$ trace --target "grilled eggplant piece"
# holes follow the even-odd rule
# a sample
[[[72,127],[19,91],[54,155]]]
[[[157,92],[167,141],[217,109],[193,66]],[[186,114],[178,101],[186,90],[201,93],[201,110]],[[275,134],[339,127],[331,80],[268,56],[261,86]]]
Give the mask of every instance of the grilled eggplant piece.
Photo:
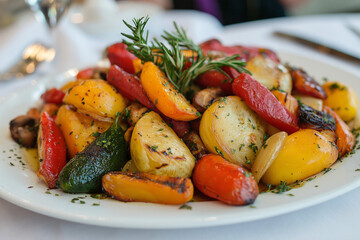
[[[311,107],[301,103],[300,102],[298,110],[299,124],[300,128],[307,128],[317,130],[328,130],[335,131],[335,121],[334,117],[330,114],[326,112],[317,110]]]

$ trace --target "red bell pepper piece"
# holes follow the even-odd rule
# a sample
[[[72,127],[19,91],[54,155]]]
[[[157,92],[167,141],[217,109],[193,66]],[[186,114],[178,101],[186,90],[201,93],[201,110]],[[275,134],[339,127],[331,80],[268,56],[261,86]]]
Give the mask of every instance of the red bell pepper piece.
[[[46,182],[49,188],[55,188],[56,182],[61,170],[65,166],[66,162],[66,147],[64,137],[60,129],[55,122],[49,115],[48,113],[44,112],[41,117],[38,140],[38,149],[40,161],[40,168],[36,174],[42,179]]]
[[[275,127],[290,134],[299,130],[299,127],[297,123],[298,120],[296,116],[283,106],[279,101],[268,89],[253,78],[249,74],[241,73],[239,77],[234,80],[232,87],[234,94],[242,98],[246,102],[249,107],[257,113],[269,123]]]
[[[65,95],[65,93],[61,90],[54,88],[50,88],[52,89],[48,89],[45,93],[41,95],[41,98],[45,101],[43,102],[48,103],[61,104]]]
[[[117,88],[117,89],[123,96],[131,101],[137,101],[146,107],[152,110],[157,110],[154,104],[150,101],[145,92],[140,82],[137,77],[125,71],[117,65],[112,65],[109,70],[107,76],[107,81],[111,84]]]
[[[112,45],[107,49],[108,53],[107,56],[110,61],[111,64],[114,65],[113,64],[117,65],[123,69],[127,72],[132,74],[136,73],[133,64],[133,60],[137,59],[137,57],[135,56],[127,50],[127,45],[123,43],[117,43]]]
[[[211,39],[207,41],[200,44],[200,46],[205,55],[207,55],[213,53],[219,53],[219,55],[225,55],[229,56],[237,54],[241,56],[240,57],[241,59],[245,59],[245,56],[242,50],[235,46],[224,46],[219,40],[215,39]]]
[[[78,72],[77,76],[75,77],[78,79],[91,79],[93,77],[94,73],[94,68],[88,68],[84,69]]]
[[[264,55],[274,61],[280,63],[280,61],[275,52],[271,51],[272,50],[262,48],[246,46],[239,45],[235,46],[224,46],[219,40],[215,39],[212,39],[200,44],[200,46],[205,54],[209,54],[212,52],[218,52],[220,55],[223,54],[230,56],[230,55],[234,55],[236,54],[241,56],[239,57],[245,61],[247,61],[256,56],[260,55]]]
[[[226,75],[217,70],[210,70],[198,76],[195,82],[201,87],[203,88],[212,87],[219,87],[226,93],[230,95],[232,94],[232,89],[231,82]]]
[[[190,126],[189,122],[181,121],[179,121],[171,119],[171,123],[174,131],[180,138],[183,138],[186,134],[190,132]]]

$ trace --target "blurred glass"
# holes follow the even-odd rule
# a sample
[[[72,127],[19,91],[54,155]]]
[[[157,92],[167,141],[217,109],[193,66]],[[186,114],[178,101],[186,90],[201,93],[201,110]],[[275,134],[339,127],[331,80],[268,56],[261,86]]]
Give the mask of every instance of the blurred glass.
[[[66,12],[72,2],[72,0],[25,0],[28,5],[29,5],[31,10],[34,12],[36,17],[38,21],[45,21],[49,28],[50,29],[52,29],[57,26],[58,23],[61,18]]]

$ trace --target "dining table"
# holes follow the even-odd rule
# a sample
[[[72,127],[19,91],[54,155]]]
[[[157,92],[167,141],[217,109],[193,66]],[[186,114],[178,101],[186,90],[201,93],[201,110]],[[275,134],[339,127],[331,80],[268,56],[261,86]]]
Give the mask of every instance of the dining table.
[[[215,224],[182,228],[170,227],[152,229],[136,228],[97,226],[84,222],[80,223],[48,216],[29,209],[24,208],[6,200],[0,196],[0,239],[51,239],[55,240],[102,239],[166,239],[170,240],[181,239],[281,239],[359,239],[360,209],[360,186],[347,192],[299,209],[254,220],[228,224]],[[346,27],[349,23],[360,29],[360,13],[342,14],[333,14],[287,17],[255,21],[223,26],[212,16],[192,10],[170,10],[154,12],[150,19],[149,29],[154,31],[154,36],[160,36],[160,29],[170,29],[174,20],[185,28],[194,41],[198,43],[214,37],[229,45],[239,45],[260,46],[272,49],[276,52],[291,52],[340,68],[360,78],[360,65],[356,62],[336,57],[289,40],[280,38],[272,33],[279,30],[296,32],[305,36],[309,36],[350,52],[360,55],[360,38]],[[32,42],[41,42],[55,46],[56,56],[52,63],[43,63],[35,73],[20,79],[16,79],[0,82],[0,108],[2,99],[18,89],[31,85],[34,80],[61,73],[71,68],[81,69],[96,65],[103,57],[104,48],[123,39],[121,33],[125,28],[121,21],[121,15],[113,21],[106,20],[103,24],[83,21],[80,9],[75,7],[62,20],[55,31],[51,33],[35,19],[31,12],[25,12],[19,16],[13,24],[0,30],[0,72],[6,71],[20,56],[23,49]],[[350,161],[357,161],[360,169],[360,159],[353,157]],[[7,182],[0,182],[0,187]],[[49,40],[50,33],[54,36]]]

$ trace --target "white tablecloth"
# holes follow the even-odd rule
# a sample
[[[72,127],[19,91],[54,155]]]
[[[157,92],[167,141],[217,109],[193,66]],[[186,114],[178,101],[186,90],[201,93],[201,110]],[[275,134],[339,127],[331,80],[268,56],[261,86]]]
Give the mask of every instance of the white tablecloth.
[[[90,239],[217,239],[359,239],[360,209],[360,188],[349,193],[312,207],[283,215],[253,222],[218,227],[176,230],[141,230],[121,229],[91,226],[60,220],[35,213],[16,206],[0,198],[0,239]],[[271,31],[275,29],[296,29],[305,33],[313,32],[319,38],[326,37],[332,33],[330,41],[349,47],[360,52],[360,39],[345,30],[343,25],[344,21],[351,21],[360,25],[360,15],[334,15],[280,19],[241,24],[227,27],[223,30],[212,22],[211,18],[191,12],[177,12],[157,16],[157,21],[163,23],[161,27],[170,25],[170,19],[174,18],[187,28],[190,36],[194,35],[197,42],[215,36],[221,39],[226,43],[231,43],[266,46],[278,50],[288,50],[334,64],[360,76],[360,69],[358,65],[321,54],[305,47],[279,39],[271,35]],[[0,97],[14,90],[19,86],[27,84],[34,77],[45,74],[56,74],[74,66],[80,68],[96,63],[101,57],[101,53],[106,45],[120,40],[120,35],[94,36],[89,35],[69,21],[70,16],[60,24],[57,39],[58,43],[57,47],[58,53],[57,60],[52,64],[44,65],[37,75],[13,82],[0,83]],[[5,69],[18,57],[20,49],[36,40],[45,41],[47,34],[41,25],[37,24],[31,15],[24,15],[18,22],[6,29],[0,30],[0,71]],[[226,38],[229,33],[236,34],[237,38]],[[120,33],[120,29],[114,31]],[[351,159],[357,161],[360,159]]]

